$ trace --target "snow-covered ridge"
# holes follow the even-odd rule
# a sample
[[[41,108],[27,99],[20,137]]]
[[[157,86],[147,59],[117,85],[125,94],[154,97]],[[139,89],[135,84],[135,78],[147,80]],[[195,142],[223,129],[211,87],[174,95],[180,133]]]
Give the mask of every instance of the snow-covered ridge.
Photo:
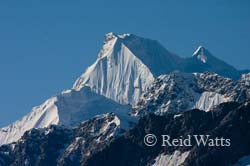
[[[33,108],[31,112],[20,120],[19,120],[8,126],[0,129],[0,145],[13,142],[18,140],[22,136],[24,132],[33,128],[43,128],[48,127],[53,124],[56,125],[74,126],[85,120],[87,120],[97,115],[106,113],[110,112],[114,112],[124,120],[124,124],[121,124],[125,127],[127,127],[126,121],[130,119],[127,114],[130,111],[128,106],[121,105],[113,101],[95,93],[91,91],[90,87],[83,87],[80,91],[71,90],[65,91],[61,94],[56,96],[49,99],[39,106]]]
[[[33,108],[31,112],[22,118],[23,119],[18,120],[10,125],[0,129],[0,145],[10,143],[18,140],[24,133],[24,132],[33,128],[37,128],[42,127],[40,128],[46,127],[52,124],[58,124],[59,122],[58,111],[56,105],[54,104],[57,100],[56,96],[51,98],[46,101],[41,105]]]
[[[214,107],[222,103],[227,102],[233,101],[241,103],[250,99],[250,87],[246,82],[245,84],[245,79],[235,81],[231,79],[223,77],[217,74],[211,73],[198,73],[190,74],[178,72],[176,72],[166,75],[159,76],[143,95],[141,99],[133,109],[132,114],[136,116],[144,114],[153,110],[157,114],[163,114],[168,111],[176,112],[185,111],[193,108],[197,108],[206,111],[210,111]]]

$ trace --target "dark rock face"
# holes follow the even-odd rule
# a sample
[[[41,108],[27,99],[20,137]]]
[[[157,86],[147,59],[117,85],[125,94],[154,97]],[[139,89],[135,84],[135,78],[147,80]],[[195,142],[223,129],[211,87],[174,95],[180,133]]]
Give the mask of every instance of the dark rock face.
[[[245,104],[230,103],[222,104],[212,111],[207,113],[197,110],[193,110],[183,113],[181,117],[176,118],[171,114],[167,114],[164,116],[157,116],[153,114],[148,115],[142,118],[136,127],[121,137],[115,140],[106,148],[102,151],[92,156],[87,162],[88,166],[100,165],[111,166],[115,165],[124,166],[139,166],[152,165],[152,164],[157,156],[162,153],[171,154],[176,150],[183,152],[190,151],[189,155],[186,159],[183,165],[206,166],[223,166],[223,165],[227,166],[238,161],[237,160],[246,155],[250,155],[250,104],[249,102]],[[148,133],[153,133],[157,136],[158,140],[160,139],[162,134],[166,134],[171,136],[171,138],[178,138],[181,136],[199,134],[210,135],[211,138],[222,137],[231,139],[231,146],[227,147],[218,147],[200,146],[194,145],[190,147],[185,147],[181,146],[177,147],[162,147],[160,143],[153,147],[148,147],[144,145],[143,140],[144,136]]]
[[[185,165],[193,165],[197,166],[202,165],[206,166],[215,165],[229,165],[238,161],[238,159],[242,157],[250,154],[250,105],[249,101],[246,105],[242,105],[235,110],[227,113],[216,127],[212,130],[208,132],[211,136],[223,137],[230,138],[231,142],[231,146],[227,147],[217,148],[219,147],[194,147],[191,152],[189,157],[187,159]],[[229,108],[224,108],[225,111]]]
[[[99,116],[84,122],[75,128],[71,129],[60,126],[51,126],[45,129],[33,129],[25,133],[23,137],[17,142],[13,144],[0,147],[0,165],[7,166],[11,165],[16,166],[41,166],[72,165],[83,165],[88,157],[101,150],[115,138],[121,131],[117,123],[117,117],[112,113]]]
[[[134,128],[122,134],[120,129],[117,124],[117,120],[115,115],[111,113],[104,116],[94,118],[81,124],[77,127],[72,129],[56,126],[52,126],[46,129],[34,129],[25,133],[21,140],[13,144],[0,147],[0,166],[4,165],[22,166],[26,165],[31,166],[53,166],[57,165],[66,166],[70,165],[99,166],[150,166],[155,163],[155,158],[161,154],[172,154],[177,150],[182,153],[189,151],[189,154],[182,165],[201,166],[227,166],[236,162],[242,157],[250,154],[250,101],[242,104],[234,102],[221,104],[210,112],[206,112],[195,109],[183,113],[178,115],[170,113],[160,116],[153,114],[149,114],[141,118]],[[173,139],[182,137],[185,138],[189,135],[210,135],[210,138],[223,137],[231,140],[231,146],[227,147],[220,147],[198,146],[194,143],[194,139],[191,139],[191,146],[163,146],[160,141],[153,147],[149,147],[144,144],[144,136],[150,133],[155,134],[159,141],[163,137],[160,135],[169,135]]]
[[[34,129],[28,132],[26,132],[22,138],[22,140],[18,142],[15,146],[14,150],[10,153],[11,159],[11,165],[39,165],[44,166],[49,164],[50,165],[56,165],[56,160],[60,153],[60,150],[63,150],[65,145],[67,145],[71,139],[72,133],[70,130],[63,128],[59,128],[55,126],[51,126],[50,131],[47,135],[46,133],[40,130]]]

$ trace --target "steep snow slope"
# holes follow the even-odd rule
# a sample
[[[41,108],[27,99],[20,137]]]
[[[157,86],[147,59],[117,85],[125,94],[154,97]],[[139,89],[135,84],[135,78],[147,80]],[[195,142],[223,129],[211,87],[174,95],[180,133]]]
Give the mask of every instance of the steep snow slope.
[[[223,95],[218,93],[212,92],[206,92],[206,91],[204,92],[200,95],[198,100],[195,104],[193,108],[195,108],[206,111],[210,111],[213,107],[222,103],[227,102],[233,99],[230,99],[230,97],[226,97]]]
[[[131,51],[135,55],[148,67],[155,77],[159,76],[159,75],[168,73],[179,69],[179,65],[183,60],[184,59],[180,57],[164,48],[159,42],[155,40],[147,39],[130,34],[130,35],[125,38],[124,38],[123,42]]]
[[[171,71],[175,69],[178,61],[180,61],[180,58],[174,55],[169,52],[157,42],[152,40],[148,39],[141,38],[131,34],[117,35],[112,33],[108,33],[105,38],[104,45],[101,50],[98,57],[97,61],[91,66],[87,70],[75,83],[74,88],[78,90],[83,86],[88,85],[96,92],[114,100],[120,103],[126,103],[135,104],[138,100],[141,94],[154,80],[154,76]]]
[[[25,116],[21,119],[6,127],[0,129],[0,145],[13,142],[18,140],[22,136],[24,132],[33,128],[42,128],[47,127],[52,124],[58,125],[73,126],[96,115],[97,115],[109,112],[115,112],[125,123],[129,118],[127,115],[129,108],[128,106],[121,105],[113,101],[95,93],[91,91],[89,87],[83,87],[80,91],[70,90],[66,91],[61,94],[56,96],[49,99],[41,105],[33,108],[32,112]],[[123,124],[122,125],[127,128],[128,124]]]

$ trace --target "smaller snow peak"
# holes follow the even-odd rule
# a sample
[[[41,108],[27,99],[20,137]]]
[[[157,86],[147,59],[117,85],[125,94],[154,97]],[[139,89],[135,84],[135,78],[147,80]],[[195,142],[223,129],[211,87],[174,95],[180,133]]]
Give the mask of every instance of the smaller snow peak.
[[[204,47],[200,45],[193,54],[192,56],[195,57],[203,63],[206,63],[207,61],[207,57],[205,53],[206,51],[205,47]]]

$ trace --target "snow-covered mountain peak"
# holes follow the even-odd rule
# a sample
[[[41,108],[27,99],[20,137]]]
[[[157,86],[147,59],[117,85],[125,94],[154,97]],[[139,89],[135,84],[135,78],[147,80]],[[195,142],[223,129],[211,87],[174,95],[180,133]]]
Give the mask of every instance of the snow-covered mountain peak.
[[[206,63],[208,58],[206,54],[207,50],[206,51],[205,47],[201,46],[199,46],[195,51],[192,56],[195,57],[203,63]]]
[[[193,57],[187,58],[184,62],[182,71],[192,73],[197,72],[201,73],[202,72],[207,72],[205,71],[216,73],[223,76],[235,79],[240,79],[241,74],[245,72],[243,72],[238,70],[232,66],[228,64],[222,60],[214,56],[208,49],[203,46],[199,46],[194,52],[192,56]]]
[[[87,69],[88,70],[78,78],[73,87],[74,89],[79,90],[86,85],[91,87],[91,89],[98,93],[123,104],[135,104],[138,100],[142,92],[153,82],[154,78],[164,73],[167,73],[176,70],[182,60],[181,58],[170,52],[166,49],[157,41],[140,37],[132,34],[126,34],[118,35],[114,33],[108,33],[105,37],[104,44],[99,54],[97,61]]]
[[[139,45],[134,44],[143,39],[142,38],[129,34],[117,35],[113,33],[108,33],[105,37],[104,44],[95,63],[88,68],[85,73],[80,76],[75,83],[73,89],[79,90],[86,85],[90,87],[94,91],[98,93],[116,101],[123,104],[126,103],[134,104],[139,98],[142,91],[146,89],[150,83],[154,80],[154,76],[151,72],[151,70],[138,55],[133,52],[132,49],[134,46],[142,46],[140,47],[143,51],[143,46],[141,41]],[[131,43],[135,43],[131,45],[127,43]],[[142,59],[150,59],[146,57]]]

